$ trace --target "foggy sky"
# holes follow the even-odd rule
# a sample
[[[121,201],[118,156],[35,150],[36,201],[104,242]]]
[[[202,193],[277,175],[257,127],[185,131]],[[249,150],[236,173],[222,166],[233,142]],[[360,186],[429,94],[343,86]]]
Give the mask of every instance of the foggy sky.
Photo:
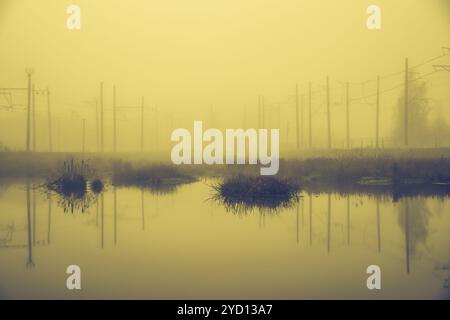
[[[355,83],[403,70],[405,56],[413,66],[441,54],[441,46],[450,46],[450,4],[444,0],[375,1],[382,9],[382,30],[373,31],[366,28],[366,9],[373,1],[226,0],[179,0],[159,1],[137,0],[91,0],[65,1],[0,0],[0,87],[26,87],[25,67],[33,66],[35,84],[38,89],[50,88],[54,118],[55,144],[62,150],[80,150],[81,119],[86,118],[88,141],[87,149],[95,150],[95,117],[93,100],[98,99],[100,80],[105,84],[105,141],[107,150],[111,145],[111,122],[112,84],[117,85],[117,105],[139,107],[141,96],[145,96],[146,110],[146,150],[152,148],[156,142],[169,148],[171,129],[182,126],[191,129],[193,119],[202,120],[218,127],[243,127],[245,106],[248,127],[256,125],[257,96],[263,93],[267,106],[268,126],[281,126],[285,137],[289,125],[289,146],[295,147],[294,95],[297,82],[301,94],[306,94],[308,81],[312,82],[314,92],[319,91],[313,98],[313,136],[317,146],[325,146],[326,129],[324,88],[326,76],[330,77],[332,132],[337,145],[343,144],[345,137],[345,90],[339,80]],[[19,105],[13,112],[0,108],[0,141],[9,148],[24,148],[25,130],[24,94],[14,94],[13,101]],[[356,145],[361,139],[372,140],[374,133],[374,96],[351,104],[351,133]],[[119,114],[119,151],[139,150],[139,109],[120,109]],[[431,116],[439,107],[446,120],[450,121],[449,73],[441,72],[428,77]],[[380,96],[381,135],[388,137],[397,101],[402,89],[398,88]],[[46,99],[37,96],[37,129],[38,149],[47,149]],[[77,3],[81,8],[82,29],[77,32],[66,29],[66,6]],[[375,81],[364,85],[353,84],[350,89],[351,98],[375,93]],[[404,75],[400,74],[381,80],[381,91],[402,83]],[[413,70],[425,75],[433,70],[430,64],[449,64],[449,56]],[[156,139],[154,112],[155,105],[160,112]],[[307,96],[305,96],[305,139],[307,139]],[[7,102],[0,95],[0,106]]]

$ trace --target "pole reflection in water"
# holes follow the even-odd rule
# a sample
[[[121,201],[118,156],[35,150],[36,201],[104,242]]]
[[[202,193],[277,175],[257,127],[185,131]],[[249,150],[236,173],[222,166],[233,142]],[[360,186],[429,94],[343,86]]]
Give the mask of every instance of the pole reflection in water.
[[[145,190],[141,189],[141,206],[142,222],[142,230],[145,231],[145,218],[144,201],[144,191]]]
[[[301,207],[302,223],[302,235],[304,231],[304,202],[303,198],[300,200],[298,201],[301,201]]]
[[[297,201],[296,212],[296,241],[298,245],[299,242],[299,204]]]
[[[48,262],[60,264],[63,259],[69,261],[77,242],[88,244],[101,240],[100,245],[92,250],[79,250],[79,264],[95,261],[99,268],[109,267],[116,257],[126,256],[131,269],[123,269],[123,265],[113,266],[111,272],[119,273],[132,271],[137,276],[151,277],[155,290],[164,290],[165,283],[158,282],[158,275],[168,272],[174,278],[173,288],[183,290],[183,285],[176,288],[179,270],[190,268],[206,252],[213,255],[208,261],[216,270],[221,267],[220,253],[215,251],[216,243],[209,243],[212,236],[227,248],[238,251],[242,248],[241,239],[253,238],[246,243],[246,248],[254,252],[250,260],[245,254],[234,256],[241,263],[248,263],[252,270],[256,269],[264,258],[263,253],[269,250],[278,256],[283,265],[267,267],[264,271],[284,282],[282,287],[292,291],[296,298],[307,298],[315,289],[320,297],[344,298],[360,292],[362,298],[371,298],[359,281],[353,277],[357,269],[364,274],[368,264],[389,266],[395,289],[384,288],[380,298],[400,297],[400,293],[409,298],[442,296],[442,285],[448,277],[447,269],[437,269],[447,266],[449,257],[444,250],[448,233],[450,200],[421,197],[399,198],[397,204],[384,194],[353,194],[313,193],[307,190],[294,203],[275,212],[253,209],[242,215],[235,215],[218,205],[214,207],[214,217],[209,216],[210,206],[204,202],[209,197],[207,185],[198,184],[191,191],[190,187],[180,188],[178,201],[185,201],[181,206],[189,209],[189,215],[170,207],[170,195],[150,193],[145,189],[117,187],[115,196],[113,187],[97,195],[95,206],[84,214],[77,208],[76,216],[67,214],[52,201],[59,198],[55,193],[42,195],[39,189],[35,189],[36,210],[34,211],[33,194],[34,180],[30,179],[5,191],[0,188],[0,246],[8,249],[0,250],[5,285],[11,285],[13,279],[25,298],[40,294],[45,298],[47,293],[56,292],[52,282],[44,281],[53,267]],[[322,277],[331,276],[339,283],[348,285],[342,293],[318,289],[307,284],[312,277]],[[157,244],[165,242],[174,249],[182,243],[198,248],[192,257],[182,256],[173,257],[173,251],[164,250]],[[124,293],[126,297],[146,297],[150,289],[144,284],[138,283],[137,290]],[[26,291],[30,277],[43,280],[37,284],[43,288],[42,292]],[[243,276],[231,284],[237,289],[253,283]],[[206,232],[190,237],[194,228],[211,228]],[[169,269],[164,261],[173,258],[178,267]],[[230,264],[233,274],[239,275],[240,266]],[[23,211],[18,217],[8,210],[15,207]],[[200,284],[202,293],[211,286],[206,281]],[[13,240],[8,237],[13,221],[15,226]],[[160,220],[154,218],[154,207],[161,212]],[[204,277],[199,271],[192,270],[194,278]],[[119,223],[121,230],[121,245],[117,244]],[[92,277],[101,277],[101,271],[93,270]],[[110,246],[114,231],[117,245]],[[35,251],[38,247],[46,244],[52,247]],[[260,290],[255,289],[244,294],[258,294]],[[118,286],[126,287],[126,281],[119,281]],[[135,201],[133,205],[122,206],[127,202]],[[4,289],[14,292],[13,285]],[[10,190],[19,195],[14,197],[9,194]],[[414,287],[411,276],[420,287]],[[262,229],[256,225],[259,217]],[[230,285],[229,279],[220,285]],[[334,240],[333,255],[330,246]],[[303,270],[298,271],[299,262]],[[316,243],[312,248],[314,235]],[[278,290],[269,293],[277,295]],[[130,245],[138,249],[130,250]],[[192,280],[192,288],[197,288]],[[154,228],[157,232],[149,232]]]
[[[376,201],[376,205],[377,223],[377,237],[378,249],[378,253],[382,252],[381,251],[381,233],[380,212],[380,202],[379,197],[377,197]]]
[[[97,195],[96,200],[96,227],[98,227],[99,215],[99,198]]]
[[[100,197],[101,201],[100,205],[101,215],[101,247],[103,250],[104,246],[104,194],[102,193]]]
[[[406,261],[406,270],[409,275],[410,271],[410,258],[409,254],[410,250],[409,245],[409,203],[407,198],[405,198],[405,241]]]
[[[348,194],[347,199],[347,244],[349,247],[350,243],[350,211],[350,197]]]
[[[117,243],[117,191],[115,186],[114,185],[113,192],[113,201],[114,219],[114,245],[118,244]]]
[[[26,195],[27,215],[27,230],[28,250],[28,259],[26,265],[29,269],[30,268],[34,267],[33,257],[32,246],[32,236],[31,215],[31,211],[30,190],[30,182],[28,178],[27,177],[26,188]]]
[[[330,246],[331,238],[330,240],[331,232],[331,194],[328,194],[328,208],[327,213],[328,211],[328,217],[327,222],[328,220],[327,227],[327,251],[329,254],[330,250]]]
[[[51,238],[51,224],[52,206],[52,196],[50,192],[48,195],[48,228],[47,239],[47,243],[50,244]]]
[[[309,216],[310,232],[309,231],[310,240],[309,238],[310,246],[312,246],[312,224],[313,226],[312,217],[312,207],[313,205],[312,200],[312,196],[310,192],[309,197]]]
[[[36,244],[36,191],[34,187],[33,186],[32,195],[32,205],[33,219],[32,217],[33,223],[33,234],[32,238],[33,246],[37,245]]]

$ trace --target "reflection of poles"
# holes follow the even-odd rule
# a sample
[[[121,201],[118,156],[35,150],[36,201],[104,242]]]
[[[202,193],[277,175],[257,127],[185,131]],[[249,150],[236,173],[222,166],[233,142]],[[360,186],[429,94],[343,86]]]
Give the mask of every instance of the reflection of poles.
[[[141,205],[142,221],[142,230],[145,231],[145,219],[144,202],[144,191],[145,190],[141,189]]]
[[[312,196],[313,195],[309,194],[309,216],[310,232],[310,246],[312,246]]]
[[[331,196],[332,195],[328,194],[328,225],[327,229],[328,229],[327,233],[328,235],[327,240],[328,238],[327,244],[327,248],[328,254],[330,251],[330,245],[331,227]]]
[[[49,192],[48,199],[48,228],[47,239],[47,243],[50,244],[50,242],[51,236],[50,238],[51,232],[51,223],[52,205],[52,197],[50,193]]]
[[[114,243],[116,246],[117,240],[117,193],[115,185],[113,189],[113,193],[114,217]]]
[[[378,247],[378,251],[380,254],[381,250],[381,239],[380,222],[380,211],[379,198],[377,198],[376,203],[377,222],[377,231]]]
[[[99,201],[97,196],[96,201],[96,226],[98,226],[99,214]]]
[[[33,242],[33,246],[35,246],[36,242],[36,192],[34,188],[33,187],[32,197],[32,201],[33,219],[33,236],[32,240]]]
[[[410,272],[410,268],[409,241],[409,204],[408,199],[405,199],[405,241],[406,261],[406,270],[409,275]]]
[[[350,245],[350,196],[347,196],[347,244]]]
[[[298,245],[299,242],[299,203],[297,203],[296,210],[296,239]]]
[[[32,267],[34,266],[32,254],[32,239],[31,218],[30,197],[30,183],[28,178],[27,177],[26,194],[27,215],[27,229],[28,249],[28,254],[27,267]]]
[[[304,230],[304,202],[302,198],[301,203],[301,207],[302,223],[302,233]]]
[[[104,196],[102,192],[101,197],[101,247],[103,250],[104,246]]]

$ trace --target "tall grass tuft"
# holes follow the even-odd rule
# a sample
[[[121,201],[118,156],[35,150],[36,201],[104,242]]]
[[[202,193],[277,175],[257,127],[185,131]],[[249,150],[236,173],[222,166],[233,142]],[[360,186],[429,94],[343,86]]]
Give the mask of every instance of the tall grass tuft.
[[[223,204],[226,208],[236,212],[246,212],[255,208],[266,209],[270,211],[274,211],[279,208],[285,208],[291,206],[292,203],[298,200],[300,187],[297,183],[289,180],[272,177],[239,175],[225,180],[217,184],[212,186],[215,191],[213,198]]]

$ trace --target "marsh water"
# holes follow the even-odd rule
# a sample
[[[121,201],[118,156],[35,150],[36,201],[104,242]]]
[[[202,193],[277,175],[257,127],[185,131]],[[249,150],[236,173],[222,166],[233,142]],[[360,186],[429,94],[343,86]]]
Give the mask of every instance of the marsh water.
[[[0,299],[37,298],[188,299],[270,299],[357,298],[370,299],[393,298],[450,298],[449,280],[450,276],[450,202],[448,198],[430,197],[401,198],[395,201],[391,198],[366,195],[310,194],[303,192],[299,200],[292,207],[273,212],[255,209],[245,213],[233,213],[212,200],[211,181],[205,180],[182,186],[170,192],[157,193],[135,188],[115,188],[109,185],[102,194],[82,206],[68,209],[67,204],[55,195],[46,193],[36,187],[38,180],[28,185],[21,180],[0,185]],[[81,291],[66,289],[66,267],[77,264],[81,269]],[[370,265],[381,266],[381,290],[368,290],[366,269]]]

